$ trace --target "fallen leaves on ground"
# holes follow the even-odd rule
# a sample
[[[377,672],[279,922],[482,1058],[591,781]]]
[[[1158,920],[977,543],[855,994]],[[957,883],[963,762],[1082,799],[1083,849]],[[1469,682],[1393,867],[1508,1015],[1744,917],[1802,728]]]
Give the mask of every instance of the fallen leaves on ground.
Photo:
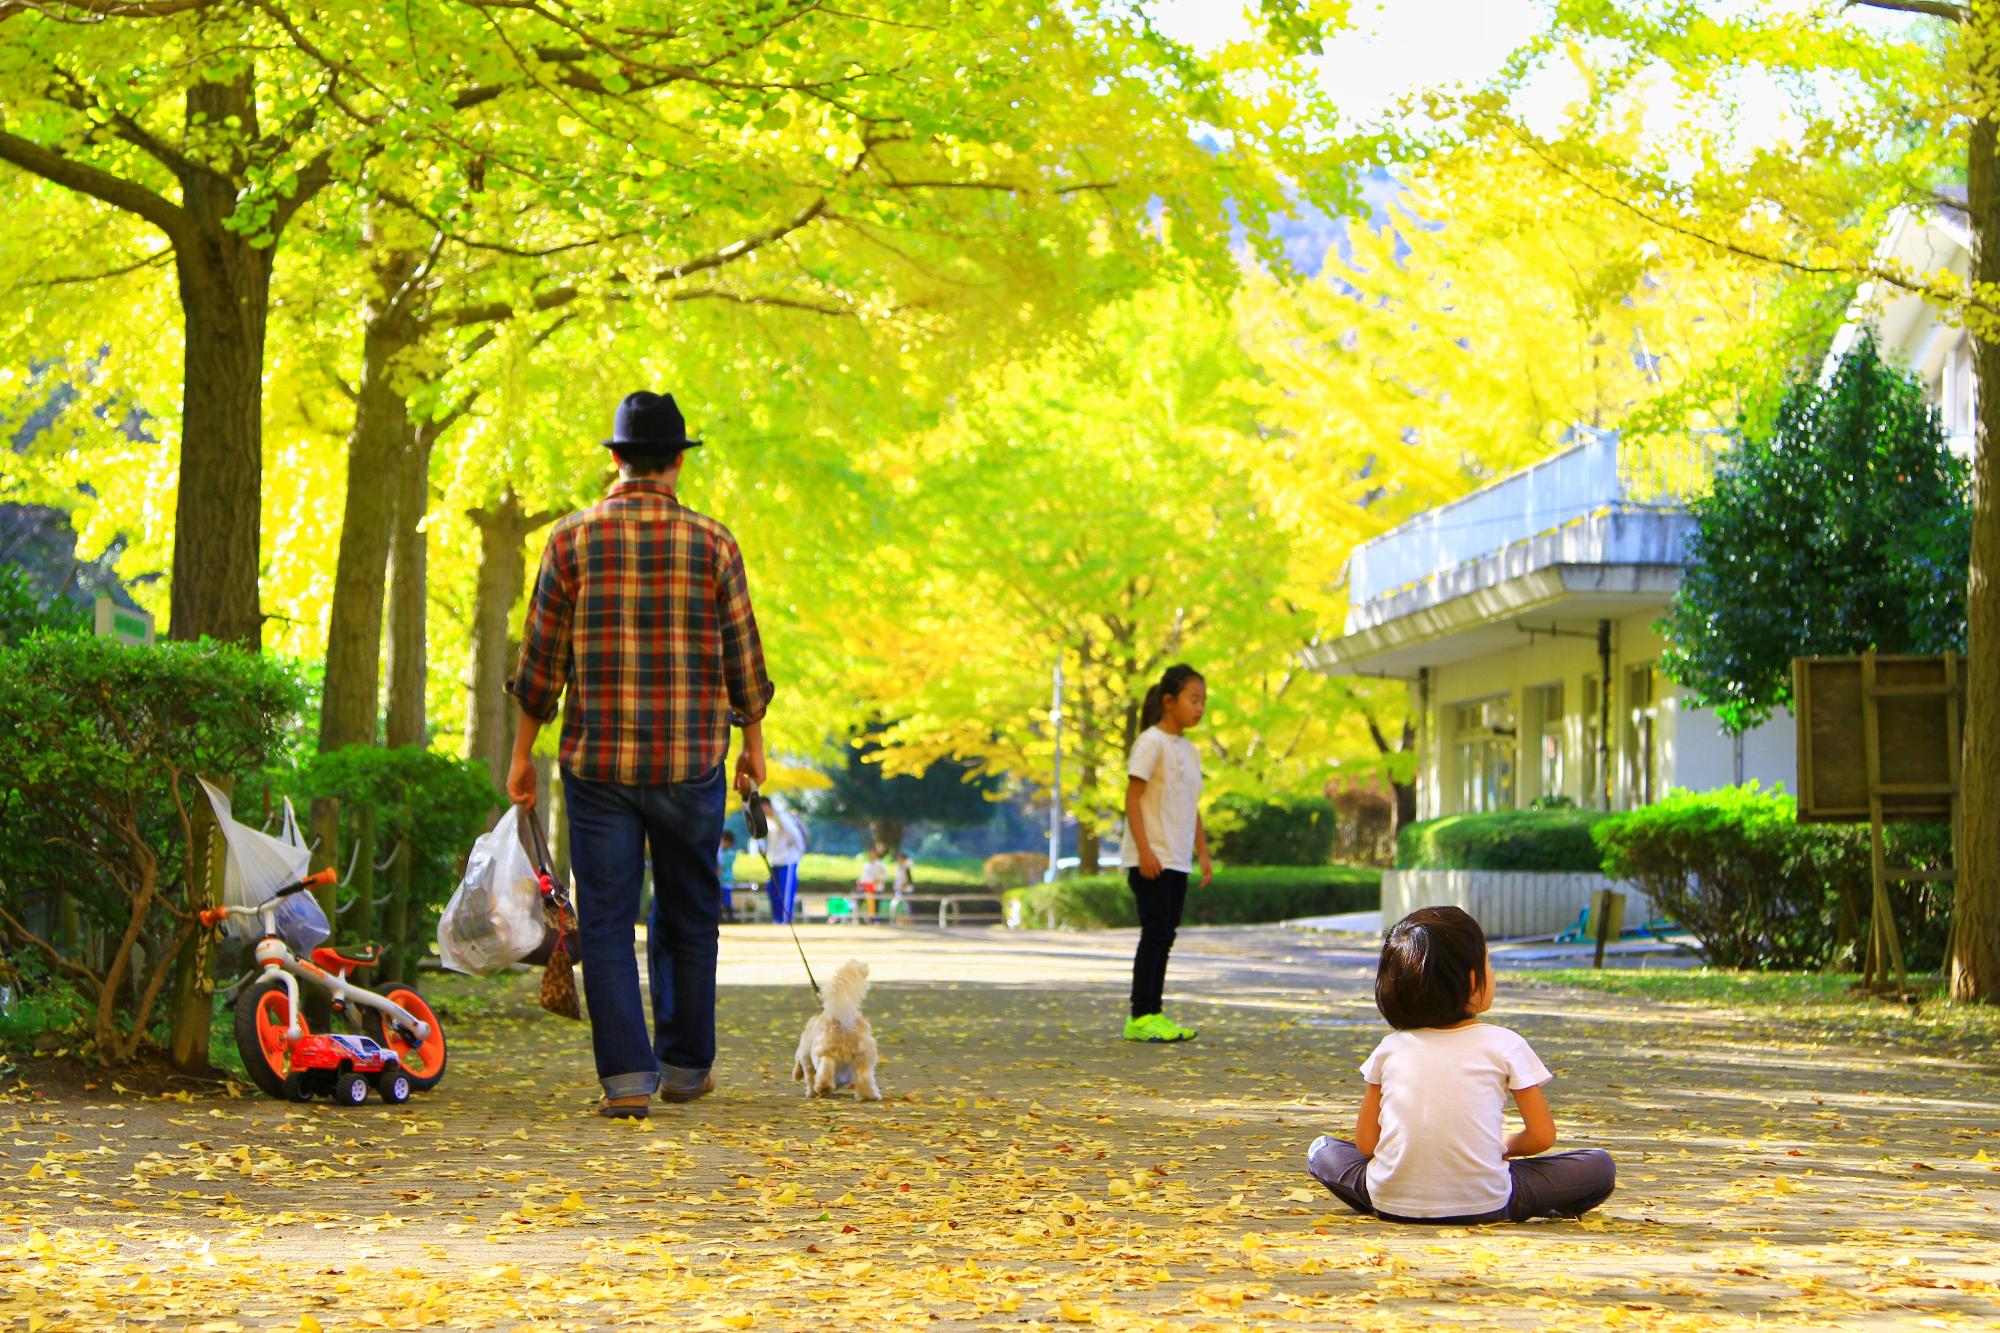
[[[785,1075],[805,1006],[796,988],[725,991],[720,1093],[635,1123],[596,1118],[586,1037],[537,1013],[527,982],[491,982],[506,999],[454,1028],[451,1076],[405,1108],[296,1106],[255,1097],[41,1099],[30,1087],[0,1095],[0,1328],[210,1330],[756,1328],[890,1323],[1019,1328],[1440,1327],[1711,1329],[1721,1327],[1990,1326],[2000,1312],[2000,1074],[1988,1057],[1843,1043],[1806,1024],[1571,992],[1523,991],[1498,1019],[1524,1032],[1560,1078],[1549,1090],[1567,1146],[1604,1145],[1620,1160],[1620,1192],[1585,1222],[1477,1229],[1396,1227],[1349,1215],[1301,1172],[1312,1137],[1352,1125],[1356,1066],[1377,1037],[1361,981],[1334,978],[1320,995],[1274,985],[1183,1007],[1204,1031],[1199,1044],[1171,1049],[1115,1041],[1120,1001],[1110,988],[882,987],[869,1004],[884,1048],[884,1104],[804,1099]]]

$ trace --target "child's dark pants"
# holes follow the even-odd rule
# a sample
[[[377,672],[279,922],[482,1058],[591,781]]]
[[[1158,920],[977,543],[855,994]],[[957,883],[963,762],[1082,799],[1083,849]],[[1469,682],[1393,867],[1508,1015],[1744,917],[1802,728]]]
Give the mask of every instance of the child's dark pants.
[[[1376,1210],[1369,1199],[1366,1175],[1369,1159],[1349,1141],[1323,1136],[1313,1143],[1308,1156],[1308,1172],[1352,1209],[1390,1221],[1435,1224],[1470,1224],[1527,1220],[1539,1217],[1574,1218],[1601,1204],[1615,1189],[1615,1165],[1609,1154],[1599,1149],[1581,1150],[1509,1160],[1508,1165],[1513,1184],[1509,1207],[1481,1216],[1406,1218]]]
[[[1164,986],[1168,959],[1184,909],[1189,877],[1186,871],[1163,870],[1157,878],[1146,878],[1135,867],[1127,870],[1129,887],[1134,894],[1141,933],[1135,954],[1131,992],[1131,1013],[1134,1018],[1162,1012]]]

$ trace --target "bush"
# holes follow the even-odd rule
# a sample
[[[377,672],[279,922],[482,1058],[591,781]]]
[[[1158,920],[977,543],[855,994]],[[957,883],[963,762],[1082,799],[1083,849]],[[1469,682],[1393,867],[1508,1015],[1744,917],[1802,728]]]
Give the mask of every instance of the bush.
[[[982,867],[982,880],[987,887],[997,889],[1032,885],[1042,881],[1048,868],[1048,859],[1045,854],[1036,852],[1013,852],[998,854],[987,858]]]
[[[1222,866],[1216,869],[1214,881],[1206,890],[1191,884],[1183,921],[1193,925],[1255,924],[1302,917],[1376,909],[1380,903],[1380,870],[1367,867]],[[1030,886],[1006,893],[1010,916],[1035,929],[1051,923],[1066,929],[1120,928],[1138,924],[1132,896],[1123,875],[1099,875]]]
[[[1664,911],[1700,939],[1711,964],[1728,968],[1817,968],[1832,962],[1854,964],[1865,942],[1871,893],[1869,831],[1865,825],[1799,825],[1793,799],[1752,785],[1703,793],[1674,793],[1661,802],[1608,819],[1595,828],[1607,875],[1635,882]],[[1948,886],[1892,882],[1888,892],[1909,968],[1923,970],[1938,966],[1948,941],[1950,906]],[[1890,825],[1889,863],[1932,868],[1949,860],[1948,825]]]
[[[1601,812],[1566,809],[1553,809],[1450,816],[1409,824],[1397,837],[1397,868],[1432,869],[1597,873],[1600,869],[1602,857],[1592,838],[1592,827],[1609,816]]]
[[[1222,828],[1213,851],[1216,859],[1242,865],[1277,866],[1318,866],[1330,862],[1337,829],[1336,811],[1332,803],[1321,796],[1271,801],[1252,801],[1240,798],[1224,798],[1216,822]]]
[[[150,1034],[167,981],[197,927],[188,899],[193,813],[204,800],[195,774],[241,775],[256,771],[279,753],[303,700],[303,690],[289,666],[254,652],[204,641],[135,647],[86,636],[41,632],[0,651],[0,927],[10,949],[38,955],[51,975],[82,993],[93,1011],[87,1037],[105,1062],[129,1060]]]

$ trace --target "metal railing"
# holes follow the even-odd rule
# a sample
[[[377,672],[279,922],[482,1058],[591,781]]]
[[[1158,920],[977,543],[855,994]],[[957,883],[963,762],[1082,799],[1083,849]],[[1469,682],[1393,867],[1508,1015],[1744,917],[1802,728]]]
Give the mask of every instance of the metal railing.
[[[1534,465],[1494,481],[1453,502],[1426,512],[1355,548],[1349,563],[1350,601],[1359,605],[1601,511],[1616,509],[1678,508],[1707,489],[1728,440],[1720,431],[1622,441],[1615,432],[1578,431],[1583,441]]]

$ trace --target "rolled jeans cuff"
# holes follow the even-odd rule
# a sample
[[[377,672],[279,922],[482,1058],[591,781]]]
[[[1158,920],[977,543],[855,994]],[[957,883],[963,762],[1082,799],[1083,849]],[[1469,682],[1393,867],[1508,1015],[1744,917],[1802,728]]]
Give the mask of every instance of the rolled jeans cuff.
[[[658,1089],[662,1080],[660,1075],[650,1072],[638,1071],[601,1078],[600,1082],[607,1098],[618,1098],[642,1096],[652,1096]]]
[[[658,1087],[662,1087],[671,1091],[684,1093],[698,1091],[709,1076],[709,1070],[691,1070],[663,1064],[657,1081]]]

